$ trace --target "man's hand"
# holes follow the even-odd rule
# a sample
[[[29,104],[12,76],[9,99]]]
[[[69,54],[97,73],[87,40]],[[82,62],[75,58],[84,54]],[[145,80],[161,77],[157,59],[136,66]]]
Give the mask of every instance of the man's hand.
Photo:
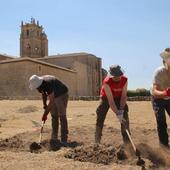
[[[47,114],[43,114],[42,119],[43,122],[44,120],[44,124],[46,122],[47,118]]]
[[[126,121],[123,116],[124,112],[124,110],[118,110],[118,113],[116,114],[118,119],[119,120],[121,124],[126,122]]]
[[[165,97],[170,96],[170,88],[167,88],[167,89],[163,91],[163,94]]]

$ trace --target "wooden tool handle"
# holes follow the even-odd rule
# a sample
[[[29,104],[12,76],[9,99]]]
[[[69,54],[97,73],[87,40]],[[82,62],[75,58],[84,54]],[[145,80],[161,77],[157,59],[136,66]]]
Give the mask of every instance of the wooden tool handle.
[[[130,135],[128,130],[126,128],[126,132],[130,141],[135,152],[136,154],[136,147]]]
[[[43,120],[41,126],[39,141],[39,144],[41,144],[42,137],[43,127],[45,123]]]

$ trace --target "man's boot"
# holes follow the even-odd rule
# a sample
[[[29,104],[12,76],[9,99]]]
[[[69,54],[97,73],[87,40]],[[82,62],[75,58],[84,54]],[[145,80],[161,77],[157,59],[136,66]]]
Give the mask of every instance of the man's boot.
[[[101,140],[102,132],[102,128],[98,126],[96,126],[95,137],[95,143],[99,144]]]
[[[61,144],[59,140],[51,139],[50,142],[50,149],[54,151],[56,151],[60,149],[61,148]]]

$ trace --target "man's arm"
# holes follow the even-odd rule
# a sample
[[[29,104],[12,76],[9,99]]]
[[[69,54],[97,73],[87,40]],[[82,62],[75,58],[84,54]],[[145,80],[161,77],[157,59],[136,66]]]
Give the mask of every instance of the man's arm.
[[[47,94],[46,93],[42,93],[43,106],[44,109],[46,109],[47,105]]]
[[[124,110],[125,105],[127,101],[127,81],[123,88],[121,97],[120,106],[120,110]]]
[[[105,84],[104,83],[104,88],[109,104],[109,105],[113,112],[116,114],[118,113],[118,110],[115,104],[113,96],[110,88],[109,85]]]
[[[152,93],[154,97],[159,98],[166,98],[164,97],[170,96],[170,89],[168,89],[168,88],[164,90],[160,90],[160,88],[158,84],[154,84],[152,89]]]
[[[52,94],[48,95],[49,99],[49,102],[44,111],[44,114],[42,116],[42,121],[44,121],[44,124],[47,119],[47,116],[51,109],[54,103],[55,98],[54,93],[50,93]],[[46,104],[45,99],[44,97],[43,103],[44,101],[45,103],[43,104]]]
[[[47,116],[50,111],[54,103],[55,99],[54,93],[51,93],[49,96],[48,94],[49,102],[44,112],[45,116],[46,114]]]

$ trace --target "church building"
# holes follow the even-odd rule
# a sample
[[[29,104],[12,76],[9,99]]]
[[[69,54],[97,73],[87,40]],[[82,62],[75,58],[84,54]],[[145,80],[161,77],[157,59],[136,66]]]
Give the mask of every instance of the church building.
[[[39,76],[44,75],[53,75],[62,81],[67,85],[69,89],[69,93],[70,97],[87,96],[98,96],[100,88],[102,81],[102,63],[101,58],[96,57],[95,55],[84,52],[66,54],[48,55],[48,41],[47,36],[43,30],[43,27],[39,25],[39,22],[32,18],[30,23],[25,23],[21,22],[20,45],[20,56],[11,56],[0,54],[0,75],[1,79],[0,84],[0,98],[13,99],[18,99],[23,98],[32,99],[36,98],[41,95],[37,92],[32,92],[29,88],[28,80],[31,75],[36,74]]]

